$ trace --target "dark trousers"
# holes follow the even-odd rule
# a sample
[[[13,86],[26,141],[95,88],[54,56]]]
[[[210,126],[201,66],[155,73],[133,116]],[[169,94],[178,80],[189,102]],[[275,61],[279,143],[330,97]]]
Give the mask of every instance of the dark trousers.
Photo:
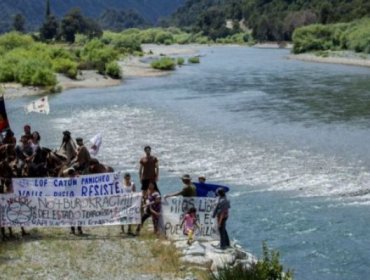
[[[218,228],[219,229],[220,237],[220,246],[221,248],[225,248],[230,246],[230,242],[227,231],[226,230],[226,222],[227,218],[225,218],[221,223]]]

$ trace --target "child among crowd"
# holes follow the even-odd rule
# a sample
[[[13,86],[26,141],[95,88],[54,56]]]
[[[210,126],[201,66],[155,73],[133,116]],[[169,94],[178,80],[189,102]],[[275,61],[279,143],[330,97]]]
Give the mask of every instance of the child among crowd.
[[[183,231],[184,235],[188,236],[188,240],[186,244],[191,245],[194,239],[194,235],[195,229],[196,227],[200,228],[197,222],[196,211],[197,210],[193,207],[189,209],[185,215],[181,224],[181,229],[183,226]]]

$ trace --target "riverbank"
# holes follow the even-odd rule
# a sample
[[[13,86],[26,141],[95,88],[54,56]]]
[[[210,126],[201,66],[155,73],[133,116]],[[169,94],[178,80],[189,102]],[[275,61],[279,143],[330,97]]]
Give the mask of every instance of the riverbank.
[[[16,235],[13,239],[6,242],[0,242],[0,268],[4,279],[100,279],[132,279],[153,280],[157,279],[170,280],[204,280],[208,279],[210,272],[224,267],[225,264],[232,265],[249,265],[253,262],[257,261],[254,256],[246,252],[240,247],[235,247],[224,251],[215,249],[211,245],[216,242],[196,242],[191,246],[187,245],[185,240],[180,240],[173,242],[157,238],[153,235],[151,227],[146,228],[139,237],[132,237],[122,233],[118,227],[105,227],[85,228],[82,236],[69,234],[69,228],[60,229],[54,228],[47,228],[31,229],[30,235],[23,237]]]
[[[294,55],[294,54],[287,56],[287,59],[298,60],[308,62],[323,63],[338,64],[355,66],[366,67],[370,67],[370,56],[366,54],[358,53],[347,51],[328,52],[308,53],[298,54]]]
[[[162,71],[151,68],[150,63],[151,60],[161,56],[188,56],[197,54],[203,45],[164,45],[147,44],[142,46],[143,51],[145,55],[141,57],[131,56],[121,60],[118,63],[122,70],[123,76],[123,80],[110,78],[110,77],[98,74],[95,70],[85,70],[80,72],[76,79],[71,79],[61,74],[57,74],[57,81],[58,79],[57,89],[61,91],[76,88],[100,88],[116,86],[120,85],[125,78],[151,77],[167,75],[171,72],[166,71]],[[17,98],[27,96],[34,96],[42,94],[48,91],[47,89],[38,87],[28,86],[22,86],[21,84],[13,83],[3,83],[2,86],[4,95],[6,99]]]

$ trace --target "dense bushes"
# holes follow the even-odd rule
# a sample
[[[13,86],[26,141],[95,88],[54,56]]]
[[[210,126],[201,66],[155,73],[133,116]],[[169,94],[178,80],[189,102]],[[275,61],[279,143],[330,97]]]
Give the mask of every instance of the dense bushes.
[[[177,65],[181,65],[180,66],[184,64],[185,60],[183,59],[185,58],[179,57],[177,59]]]
[[[151,63],[151,67],[155,68],[153,69],[164,70],[174,70],[176,66],[174,59],[168,57],[164,57],[157,60],[155,60]]]
[[[117,79],[123,78],[122,77],[122,72],[120,67],[117,62],[113,61],[106,65],[106,74],[112,78]]]
[[[29,36],[16,33],[10,33],[0,37],[0,82],[18,82],[23,85],[44,86],[54,86],[57,82],[55,73],[61,73],[74,80],[77,77],[78,69],[96,69],[102,74],[106,74],[115,78],[120,78],[121,74],[119,66],[115,62],[119,56],[119,52],[111,45],[104,44],[102,40],[96,39],[89,41],[82,47],[71,47],[68,49],[64,46],[52,45],[36,42]]]
[[[78,69],[77,71],[78,64],[70,59],[66,58],[58,58],[53,61],[53,68],[55,72],[62,73],[66,75],[68,77],[74,79],[77,77]]]
[[[200,63],[200,61],[199,57],[195,56],[196,57],[192,57],[188,58],[188,62],[194,64]]]
[[[288,271],[284,273],[283,267],[280,263],[279,257],[279,253],[275,251],[271,251],[267,248],[266,244],[263,244],[263,257],[255,263],[248,267],[241,265],[237,265],[234,267],[225,267],[214,274],[211,273],[210,280],[227,280],[231,279],[236,280],[288,280],[293,279],[292,272]]]
[[[370,53],[370,19],[366,18],[366,19],[359,20],[349,23],[333,24],[325,25],[317,24],[304,27],[297,29],[296,30],[293,35],[293,41],[294,45],[293,50],[294,53],[302,53],[312,51],[339,50],[352,50],[358,52],[363,52]]]

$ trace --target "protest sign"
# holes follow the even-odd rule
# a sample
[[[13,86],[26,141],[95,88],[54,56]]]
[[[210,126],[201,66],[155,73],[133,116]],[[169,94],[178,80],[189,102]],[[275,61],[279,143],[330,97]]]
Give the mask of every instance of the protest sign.
[[[64,197],[90,197],[94,196],[117,195],[125,192],[122,186],[122,173],[103,173],[101,174],[97,174],[83,175],[70,178],[53,178],[49,177],[41,178],[13,178],[12,181],[13,190],[14,194],[24,197],[41,197],[45,196]]]
[[[9,194],[5,195],[0,195],[0,223],[2,227],[14,226],[37,227],[58,227],[81,226],[87,227],[92,226],[134,224],[140,224],[141,220],[141,215],[140,211],[142,193],[131,193],[118,195],[98,197],[22,197]]]
[[[172,197],[166,199],[162,201],[162,208],[164,228],[166,235],[173,238],[184,236],[181,226],[182,221],[187,211],[193,206],[197,211],[197,222],[201,228],[196,229],[195,234],[196,238],[210,240],[218,238],[218,233],[217,229],[216,220],[212,216],[213,210],[215,206],[216,198],[196,197],[192,197],[188,198],[184,197]]]

